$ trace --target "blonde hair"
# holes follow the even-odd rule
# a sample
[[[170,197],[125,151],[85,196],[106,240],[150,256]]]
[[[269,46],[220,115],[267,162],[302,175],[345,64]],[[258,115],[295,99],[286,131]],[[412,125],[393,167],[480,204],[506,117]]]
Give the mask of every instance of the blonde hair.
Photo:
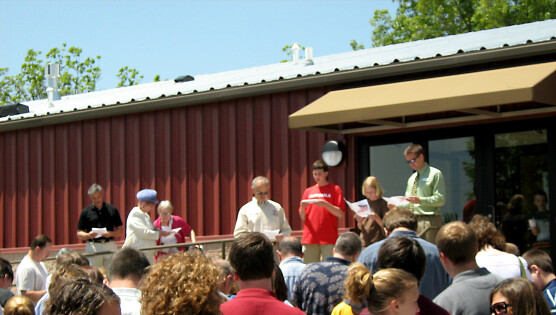
[[[210,259],[198,253],[179,252],[159,261],[151,267],[150,271],[143,280],[140,288],[142,292],[141,305],[141,314],[220,314],[219,307],[222,301],[218,293],[218,286],[221,279],[219,268],[212,263]]]
[[[368,176],[364,181],[362,185],[362,194],[365,195],[365,189],[369,187],[371,187],[375,189],[376,190],[376,194],[378,198],[382,198],[384,191],[380,183],[377,178],[373,176]]]
[[[13,296],[5,302],[4,313],[6,315],[34,315],[34,304],[32,300],[26,296]]]
[[[381,270],[372,275],[368,269],[363,265],[359,263],[353,263],[348,270],[348,276],[344,282],[345,290],[344,298],[359,304],[363,304],[362,301],[366,302],[368,310],[372,313],[379,313],[385,310],[392,299],[399,299],[404,293],[408,289],[414,286],[418,286],[418,281],[414,275],[401,269],[389,268]]]
[[[174,208],[172,203],[168,200],[164,200],[160,202],[157,208],[157,211],[159,214],[162,209],[166,209],[171,210],[172,213]]]

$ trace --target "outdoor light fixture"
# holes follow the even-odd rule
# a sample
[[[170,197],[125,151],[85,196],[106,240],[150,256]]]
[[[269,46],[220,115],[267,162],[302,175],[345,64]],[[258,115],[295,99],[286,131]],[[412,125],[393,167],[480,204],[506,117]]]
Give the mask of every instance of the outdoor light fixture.
[[[329,166],[334,167],[339,166],[345,158],[346,150],[345,145],[341,142],[333,140],[326,143],[323,148],[322,153],[322,158],[325,163]]]

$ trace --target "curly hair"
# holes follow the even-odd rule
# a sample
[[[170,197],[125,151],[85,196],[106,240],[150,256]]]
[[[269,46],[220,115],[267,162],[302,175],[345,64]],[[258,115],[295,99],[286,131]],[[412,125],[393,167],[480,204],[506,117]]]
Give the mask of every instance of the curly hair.
[[[219,308],[223,300],[218,293],[218,287],[220,279],[220,270],[206,257],[199,253],[178,252],[153,265],[143,280],[140,286],[142,292],[141,305],[142,303],[141,313],[146,315],[153,314],[220,314]]]
[[[499,250],[504,251],[505,249],[505,238],[504,236],[487,217],[480,215],[474,215],[471,220],[468,224],[475,233],[477,237],[479,245],[479,250],[483,249],[489,245]]]

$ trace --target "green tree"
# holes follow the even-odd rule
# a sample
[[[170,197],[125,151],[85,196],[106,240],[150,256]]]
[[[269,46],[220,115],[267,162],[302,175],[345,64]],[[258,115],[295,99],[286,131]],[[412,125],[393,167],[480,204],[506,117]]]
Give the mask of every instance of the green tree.
[[[120,80],[117,86],[118,87],[130,86],[139,84],[139,82],[143,79],[143,75],[139,75],[139,73],[136,69],[132,68],[128,68],[128,66],[123,66],[125,67],[120,68],[117,75],[116,75]],[[159,75],[155,76],[155,81],[156,83],[159,79]]]
[[[45,56],[43,61],[42,51],[28,50],[18,74],[8,75],[8,68],[0,68],[0,105],[21,102],[46,98],[45,67],[47,63],[60,63],[60,77],[58,81],[60,96],[96,91],[97,83],[101,76],[101,68],[97,65],[102,56],[84,58],[82,49],[77,47],[69,47],[64,42],[60,48],[52,48]],[[120,79],[118,87],[138,84],[143,78],[136,69],[125,66],[121,68],[116,76]],[[154,79],[155,83],[160,80],[160,76],[156,75]]]
[[[438,37],[468,32],[519,24],[556,18],[556,1],[552,0],[392,0],[400,3],[395,16],[393,19],[388,10],[376,10],[370,23],[374,28],[372,32],[373,47]]]

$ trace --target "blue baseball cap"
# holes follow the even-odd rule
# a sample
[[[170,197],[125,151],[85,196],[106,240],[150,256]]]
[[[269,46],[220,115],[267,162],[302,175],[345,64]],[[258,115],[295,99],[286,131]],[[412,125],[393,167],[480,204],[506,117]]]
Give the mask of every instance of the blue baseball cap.
[[[143,202],[149,202],[158,203],[157,197],[157,193],[155,190],[149,189],[143,189],[137,193],[137,197],[138,201]]]

